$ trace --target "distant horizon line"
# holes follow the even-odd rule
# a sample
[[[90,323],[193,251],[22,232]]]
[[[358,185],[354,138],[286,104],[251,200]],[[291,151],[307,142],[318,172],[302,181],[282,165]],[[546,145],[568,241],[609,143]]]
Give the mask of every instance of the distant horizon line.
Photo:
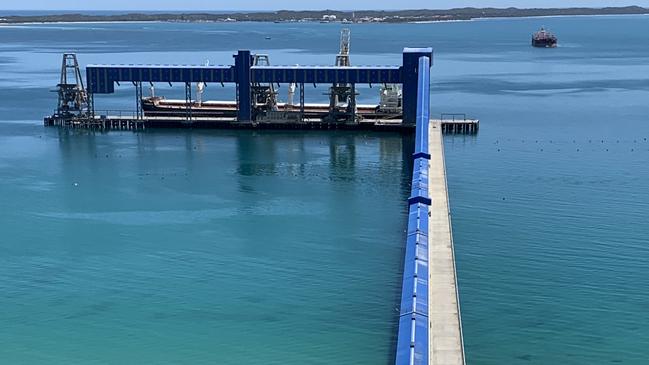
[[[408,8],[392,8],[370,9],[333,9],[329,8],[295,9],[256,9],[252,10],[238,9],[169,9],[156,10],[136,9],[6,9],[0,8],[0,11],[16,11],[27,12],[50,11],[80,12],[95,11],[118,12],[154,12],[158,13],[167,11],[176,12],[192,13],[199,12],[226,12],[230,13],[235,12],[247,13],[258,12],[278,12],[282,11],[295,12],[306,12],[310,11],[319,12],[327,11],[348,12],[361,11],[359,12],[388,11],[437,10],[443,10],[447,11],[451,10],[472,9],[480,10],[481,9],[490,9],[505,10],[509,9],[526,10],[569,9],[612,9],[635,8],[649,9],[648,7],[637,5],[627,5],[623,6],[567,6],[545,7],[463,7],[437,8],[420,7]]]

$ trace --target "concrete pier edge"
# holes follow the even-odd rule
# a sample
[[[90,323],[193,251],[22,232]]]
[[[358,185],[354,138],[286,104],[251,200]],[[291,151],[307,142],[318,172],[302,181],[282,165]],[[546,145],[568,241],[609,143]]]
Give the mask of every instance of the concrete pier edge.
[[[465,359],[457,276],[447,183],[442,128],[441,124],[437,122],[431,122],[429,129],[429,145],[431,157],[429,173],[429,192],[432,203],[430,210],[429,234],[430,260],[429,296],[430,342],[430,365],[465,365]]]

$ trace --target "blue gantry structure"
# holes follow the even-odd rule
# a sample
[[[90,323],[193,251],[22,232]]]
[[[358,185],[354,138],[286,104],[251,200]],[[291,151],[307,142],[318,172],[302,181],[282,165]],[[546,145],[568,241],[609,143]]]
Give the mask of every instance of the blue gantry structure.
[[[403,53],[403,62],[401,66],[347,66],[343,67],[329,66],[254,66],[250,50],[240,50],[234,57],[234,65],[222,66],[153,65],[87,65],[86,70],[86,79],[87,89],[91,102],[93,95],[114,93],[116,84],[123,82],[131,82],[141,87],[141,83],[183,83],[187,85],[194,83],[235,83],[237,90],[237,118],[239,122],[247,122],[253,119],[252,85],[256,83],[286,84],[293,83],[299,85],[303,97],[304,84],[403,84],[403,123],[414,125],[416,116],[418,59],[423,56],[432,59],[432,48],[404,48]]]

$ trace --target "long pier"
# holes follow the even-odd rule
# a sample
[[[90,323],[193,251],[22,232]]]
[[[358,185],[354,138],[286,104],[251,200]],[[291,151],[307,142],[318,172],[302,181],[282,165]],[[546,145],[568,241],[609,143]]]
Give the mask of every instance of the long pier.
[[[429,346],[430,358],[430,364],[436,364],[461,365],[465,363],[464,356],[457,280],[447,184],[441,122],[430,122],[428,133],[429,137],[429,153],[431,157],[429,161],[428,187],[431,200],[428,229],[429,245],[429,283],[429,300],[430,342]]]
[[[397,342],[396,365],[464,365],[465,362],[451,225],[442,139],[443,126],[442,121],[430,121],[430,59],[424,55],[419,58],[415,143],[415,150],[413,154],[413,173],[411,195],[408,201],[409,213],[404,262],[403,281]]]

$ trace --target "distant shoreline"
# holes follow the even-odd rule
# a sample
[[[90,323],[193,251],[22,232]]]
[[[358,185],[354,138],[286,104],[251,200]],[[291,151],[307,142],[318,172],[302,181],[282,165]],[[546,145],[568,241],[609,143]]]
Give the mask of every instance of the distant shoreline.
[[[645,14],[608,14],[586,15],[557,15],[535,16],[503,17],[488,17],[465,19],[447,20],[412,21],[399,23],[393,22],[388,24],[427,24],[444,23],[465,22],[497,20],[532,19],[575,17],[603,17],[626,16],[649,16],[649,12]],[[0,21],[0,28],[4,27],[30,25],[58,25],[81,24],[145,24],[168,23],[183,23],[181,22],[176,22],[157,20],[139,20],[127,21],[105,20],[99,20],[97,21],[47,21],[35,22],[9,23]],[[198,21],[196,22],[183,22],[186,23],[220,23],[215,21]],[[241,23],[270,23],[272,22],[254,21],[242,21]],[[289,24],[298,22],[281,22]],[[377,21],[372,24],[382,24]],[[316,20],[309,23],[318,23]],[[305,24],[310,22],[301,22]]]
[[[483,19],[536,18],[541,17],[623,15],[649,15],[649,8],[634,6],[624,7],[590,8],[562,8],[528,9],[508,8],[504,9],[490,8],[466,8],[443,10],[433,10],[427,9],[417,10],[383,11],[364,10],[356,11],[292,11],[233,13],[129,13],[105,15],[73,14],[24,15],[0,17],[0,25],[51,24],[85,23],[166,22],[190,23],[209,22],[260,22],[293,23],[314,22],[350,24],[355,23],[423,23],[476,20]]]
[[[165,21],[151,20],[149,21],[51,21],[47,22],[43,21],[38,22],[38,21],[18,23],[12,23],[0,22],[0,27],[5,26],[11,26],[34,25],[54,25],[61,24],[59,25],[74,24],[145,24],[162,23],[166,23]]]
[[[627,16],[649,16],[649,11],[648,13],[626,14],[595,14],[573,15],[541,15],[537,16],[515,17],[499,17],[477,18],[471,20],[496,20],[519,19],[533,19],[552,18],[575,17],[604,17]]]
[[[518,17],[499,17],[479,18],[451,20],[419,21],[415,21],[399,23],[390,23],[393,24],[426,24],[472,22],[477,21],[502,20],[531,19],[574,17],[600,17],[623,16],[649,16],[649,12],[648,14],[617,14],[585,15],[558,15],[540,16]],[[61,25],[84,24],[146,24],[171,23],[166,21],[151,20],[149,21],[65,21],[10,23],[6,23],[0,22],[0,28],[4,27],[33,25]],[[263,22],[256,22],[248,21],[248,23],[265,23]],[[201,23],[199,22],[186,22],[189,23]],[[217,23],[215,22],[202,22],[205,23]],[[243,24],[247,22],[239,22]],[[318,22],[310,22],[314,24]],[[372,23],[375,24],[382,24],[380,23]]]
[[[536,16],[507,17],[493,17],[475,18],[464,20],[450,20],[428,21],[418,21],[410,22],[407,24],[431,24],[435,23],[458,22],[487,21],[490,20],[503,20],[526,19],[535,19],[552,18],[575,17],[603,17],[626,16],[649,16],[649,13],[645,14],[608,14],[586,15],[558,15]]]

